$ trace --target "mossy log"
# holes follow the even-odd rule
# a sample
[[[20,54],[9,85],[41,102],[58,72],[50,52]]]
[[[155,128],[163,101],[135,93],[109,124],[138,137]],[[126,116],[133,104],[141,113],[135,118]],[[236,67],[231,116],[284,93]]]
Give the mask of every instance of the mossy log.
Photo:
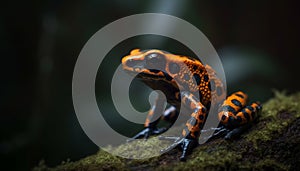
[[[179,162],[180,151],[175,149],[158,157],[140,160],[130,160],[114,156],[102,150],[95,154],[74,162],[68,161],[54,168],[48,168],[42,161],[38,166],[33,169],[36,171],[43,170],[234,170],[247,169],[264,170],[268,169],[277,170],[297,170],[300,166],[300,93],[288,96],[283,93],[275,92],[275,97],[263,104],[263,109],[260,116],[250,129],[237,139],[229,141],[220,138],[201,145],[195,149],[186,162]],[[144,145],[148,145],[150,148],[160,143],[158,139],[154,139],[149,141],[143,141]],[[114,150],[124,151],[132,149],[131,144],[129,143],[118,147]]]

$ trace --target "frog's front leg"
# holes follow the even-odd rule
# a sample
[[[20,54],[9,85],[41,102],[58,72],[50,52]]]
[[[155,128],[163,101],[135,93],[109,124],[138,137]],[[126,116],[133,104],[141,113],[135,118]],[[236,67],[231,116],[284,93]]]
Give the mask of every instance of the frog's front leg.
[[[172,106],[165,111],[164,110],[165,105],[164,105],[166,102],[162,94],[159,93],[157,98],[149,111],[145,122],[144,125],[144,129],[129,140],[130,141],[135,139],[144,138],[146,139],[150,137],[149,136],[153,135],[157,135],[162,133],[166,131],[168,128],[165,127],[159,128],[156,126],[161,119],[165,120],[169,120],[172,115],[173,118],[173,114],[176,113],[176,108],[175,108]]]
[[[161,137],[161,139],[172,139],[176,141],[170,146],[162,151],[163,152],[175,147],[175,146],[179,146],[182,150],[182,154],[180,158],[181,162],[186,160],[186,156],[191,153],[194,148],[198,145],[198,139],[200,135],[200,132],[203,127],[205,120],[207,112],[206,107],[203,105],[201,103],[192,93],[184,91],[185,92],[181,92],[181,101],[185,106],[193,111],[190,118],[186,123],[185,127],[182,132],[182,137]]]

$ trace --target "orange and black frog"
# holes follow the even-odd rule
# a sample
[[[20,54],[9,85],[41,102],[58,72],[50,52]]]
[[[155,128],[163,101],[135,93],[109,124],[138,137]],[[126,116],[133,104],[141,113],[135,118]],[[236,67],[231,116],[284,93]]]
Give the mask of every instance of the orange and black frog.
[[[160,120],[170,121],[170,125],[175,122],[178,116],[182,103],[187,112],[190,117],[186,122],[185,127],[182,131],[182,136],[175,139],[174,143],[170,148],[177,146],[181,147],[182,153],[180,160],[185,161],[187,156],[198,144],[198,139],[202,130],[211,106],[212,99],[218,101],[218,99],[226,99],[218,103],[218,117],[220,121],[220,126],[215,130],[219,131],[213,135],[225,134],[225,138],[229,139],[239,134],[248,127],[251,122],[255,119],[262,107],[258,101],[247,105],[247,95],[240,91],[234,93],[226,98],[222,82],[217,76],[214,70],[209,65],[204,65],[198,60],[193,59],[189,57],[171,54],[161,50],[152,49],[142,51],[138,49],[133,49],[128,56],[122,57],[122,65],[124,70],[128,72],[138,73],[136,77],[146,84],[146,85],[155,90],[159,90],[163,92],[170,107],[165,110],[165,99],[163,95],[159,93],[155,102],[152,106],[145,121],[143,130],[133,137],[133,139],[142,138],[148,138],[149,136],[161,134],[169,128],[167,127],[158,128],[157,125]]]

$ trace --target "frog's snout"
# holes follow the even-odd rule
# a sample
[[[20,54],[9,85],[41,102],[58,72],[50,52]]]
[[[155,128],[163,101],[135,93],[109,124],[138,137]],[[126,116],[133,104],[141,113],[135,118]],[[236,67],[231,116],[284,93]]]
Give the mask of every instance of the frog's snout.
[[[125,66],[132,68],[139,65],[139,63],[142,63],[140,61],[131,59],[127,59],[129,60],[124,61],[123,65],[127,65]]]

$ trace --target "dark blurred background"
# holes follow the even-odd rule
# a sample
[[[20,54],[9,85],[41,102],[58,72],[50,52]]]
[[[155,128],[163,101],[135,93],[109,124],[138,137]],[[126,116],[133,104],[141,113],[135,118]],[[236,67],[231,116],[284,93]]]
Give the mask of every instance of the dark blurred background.
[[[298,51],[299,41],[299,7],[296,1],[271,1],[267,2],[255,1],[240,1],[236,0],[228,1],[219,0],[205,1],[164,0],[140,1],[136,0],[128,1],[121,0],[101,1],[94,0],[86,1],[66,1],[51,0],[36,1],[7,1],[1,3],[0,15],[1,73],[0,105],[1,109],[0,124],[0,154],[1,168],[6,168],[10,170],[27,170],[37,165],[43,159],[48,166],[54,166],[69,158],[74,161],[96,152],[99,148],[90,141],[81,128],[75,115],[72,103],[72,75],[76,60],[83,46],[94,33],[104,26],[120,18],[138,13],[155,12],[169,14],[182,18],[199,28],[208,38],[218,52],[223,63],[227,78],[228,92],[243,90],[249,94],[251,99],[264,102],[271,97],[274,89],[285,90],[290,93],[297,92],[300,86],[299,75]],[[108,72],[97,77],[97,89],[98,99],[106,99],[107,95],[101,95],[102,91],[110,92],[109,81],[113,71],[112,69],[118,65],[122,56],[126,55],[132,48],[159,48],[171,52],[191,55],[187,48],[175,41],[155,36],[133,38],[116,46],[108,55],[116,57],[113,63],[105,62],[98,68]],[[165,39],[160,45],[156,44],[161,39]]]

